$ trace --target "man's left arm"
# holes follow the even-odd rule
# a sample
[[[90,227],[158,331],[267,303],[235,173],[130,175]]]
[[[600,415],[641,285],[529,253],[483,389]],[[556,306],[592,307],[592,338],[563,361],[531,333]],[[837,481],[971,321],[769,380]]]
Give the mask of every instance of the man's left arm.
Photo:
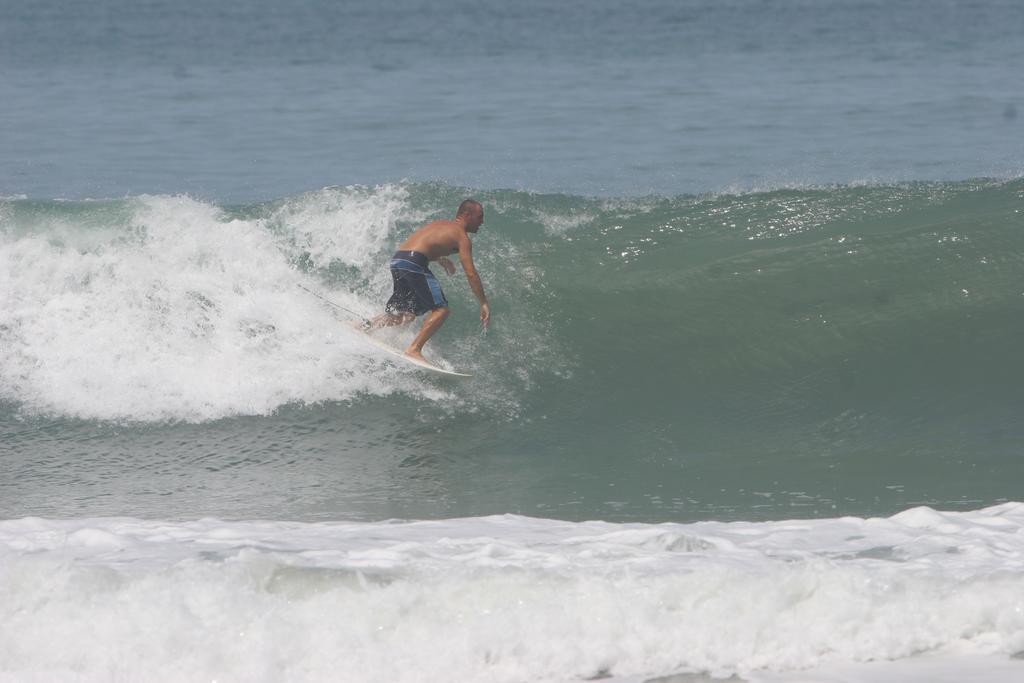
[[[456,268],[452,261],[447,257],[442,256],[436,260],[441,264],[444,269],[449,275],[454,275]]]

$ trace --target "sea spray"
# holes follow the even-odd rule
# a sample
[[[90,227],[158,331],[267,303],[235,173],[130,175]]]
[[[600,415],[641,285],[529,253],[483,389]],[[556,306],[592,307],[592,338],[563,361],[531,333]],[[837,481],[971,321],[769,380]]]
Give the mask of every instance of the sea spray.
[[[0,360],[4,397],[30,412],[109,420],[154,421],[174,420],[203,421],[230,415],[264,415],[287,403],[313,403],[397,392],[437,400],[448,393],[386,364],[340,322],[328,307],[297,285],[319,290],[365,316],[379,311],[391,285],[385,258],[403,233],[428,213],[405,208],[406,190],[387,185],[373,190],[365,188],[329,189],[282,202],[234,211],[185,197],[144,197],[88,203],[55,204],[15,203],[4,222],[2,257],[9,280],[5,289],[4,351]],[[434,348],[472,351],[480,344],[441,338]],[[495,390],[495,401],[512,401]]]

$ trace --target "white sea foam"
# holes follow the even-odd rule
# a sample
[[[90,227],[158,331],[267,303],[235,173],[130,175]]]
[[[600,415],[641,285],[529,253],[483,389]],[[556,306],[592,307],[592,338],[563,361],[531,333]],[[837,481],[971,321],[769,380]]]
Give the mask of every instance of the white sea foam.
[[[437,399],[446,393],[411,375],[395,372],[336,319],[324,303],[295,287],[298,283],[321,291],[342,305],[364,315],[378,310],[390,286],[384,257],[395,236],[396,222],[417,217],[405,208],[405,190],[395,185],[378,188],[329,189],[297,198],[252,219],[237,218],[214,205],[185,197],[152,196],[86,207],[78,214],[3,215],[0,251],[0,395],[30,411],[109,420],[207,420],[235,414],[267,414],[285,403],[348,399],[359,394],[387,394],[397,391]],[[337,264],[357,267],[356,286],[332,290],[293,264],[304,257],[317,269]]]
[[[597,217],[596,213],[583,211],[581,212],[573,211],[561,214],[548,211],[533,210],[533,215],[536,220],[543,225],[547,234],[559,236],[592,223]]]
[[[182,523],[121,518],[54,521],[31,518],[0,522],[0,670],[17,680],[476,681],[569,681],[604,675],[632,681],[686,671],[769,681],[801,681],[800,670],[841,672],[828,680],[873,680],[917,662],[926,670],[937,661],[991,665],[989,682],[1016,670],[1009,656],[1024,649],[1024,504],[1012,503],[968,513],[945,513],[919,507],[884,520],[851,518],[761,523],[632,524],[576,523],[509,516],[425,522],[340,523],[224,522],[209,519]]]
[[[358,186],[343,188],[330,188],[289,198],[273,211],[273,219],[287,226],[288,231],[294,235],[295,244],[306,252],[314,265],[323,268],[339,262],[365,269],[380,270],[379,253],[390,248],[395,224],[399,221],[424,221],[429,214],[412,210],[408,203],[408,191],[401,185],[386,185],[375,187]]]

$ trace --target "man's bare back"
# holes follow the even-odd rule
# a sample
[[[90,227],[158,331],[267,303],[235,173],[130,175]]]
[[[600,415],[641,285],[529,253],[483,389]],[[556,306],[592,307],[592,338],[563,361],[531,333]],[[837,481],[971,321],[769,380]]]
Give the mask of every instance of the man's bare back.
[[[417,251],[426,255],[430,261],[436,261],[441,258],[459,252],[463,241],[469,241],[466,232],[461,223],[449,220],[437,220],[426,225],[415,232],[399,246],[400,250]]]
[[[425,266],[429,261],[438,261],[450,275],[457,269],[448,256],[457,253],[472,290],[480,305],[480,319],[485,328],[489,321],[489,305],[472,257],[472,243],[467,234],[477,232],[483,221],[483,206],[473,200],[466,200],[460,206],[455,220],[440,220],[431,222],[416,231],[400,245],[392,261],[392,273],[395,283],[395,292],[389,300],[384,314],[369,323],[372,329],[388,326],[411,323],[419,314],[429,311],[420,332],[405,351],[406,355],[426,361],[422,353],[423,346],[439,329],[449,315],[447,303],[435,278]]]

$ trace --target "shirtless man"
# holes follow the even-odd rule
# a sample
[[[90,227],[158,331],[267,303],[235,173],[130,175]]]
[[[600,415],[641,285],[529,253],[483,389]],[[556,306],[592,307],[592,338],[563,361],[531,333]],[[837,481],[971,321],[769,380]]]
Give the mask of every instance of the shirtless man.
[[[440,220],[429,223],[415,232],[399,246],[390,263],[395,291],[386,304],[385,313],[368,322],[371,329],[410,323],[418,316],[430,312],[420,331],[405,352],[408,356],[425,361],[422,352],[423,346],[440,328],[449,314],[448,303],[437,280],[427,266],[430,261],[438,261],[450,275],[457,269],[448,256],[457,253],[472,290],[480,305],[480,319],[485,328],[489,321],[489,306],[472,258],[472,244],[467,234],[477,232],[484,219],[483,208],[479,202],[468,199],[460,203],[455,220]]]

